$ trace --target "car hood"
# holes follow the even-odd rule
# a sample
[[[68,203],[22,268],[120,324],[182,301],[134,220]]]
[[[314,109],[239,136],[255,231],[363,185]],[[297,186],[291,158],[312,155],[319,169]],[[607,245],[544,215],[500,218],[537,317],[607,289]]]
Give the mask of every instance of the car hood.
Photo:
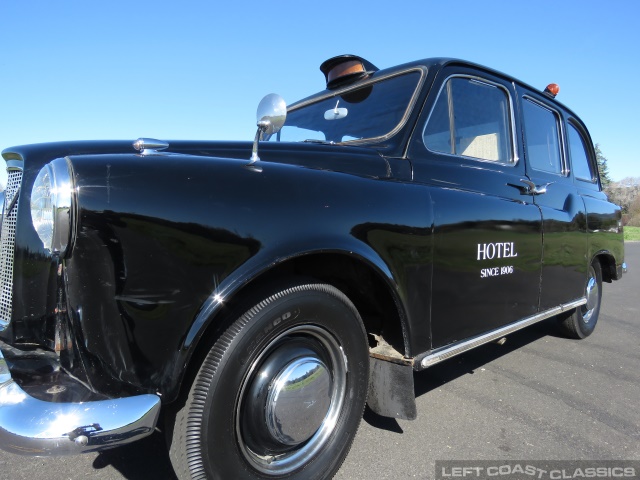
[[[381,178],[391,177],[392,170],[388,160],[381,155],[374,147],[367,147],[290,142],[260,142],[258,153],[262,162],[273,162]],[[105,155],[141,155],[133,146],[134,141],[75,141],[67,142],[44,143],[20,146],[5,149],[1,154],[6,161],[29,159],[29,166],[38,168],[54,158]],[[233,159],[249,162],[252,150],[252,142],[194,141],[175,140],[167,142],[169,147],[147,156],[152,160],[155,156],[159,162],[163,157],[184,155],[203,157]]]

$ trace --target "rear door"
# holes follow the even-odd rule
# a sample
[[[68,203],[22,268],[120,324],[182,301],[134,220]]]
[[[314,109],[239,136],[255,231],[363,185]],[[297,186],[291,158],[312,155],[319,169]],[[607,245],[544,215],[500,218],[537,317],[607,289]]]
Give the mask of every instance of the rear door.
[[[523,127],[523,148],[525,155],[527,175],[532,183],[529,191],[534,202],[540,207],[543,219],[543,256],[540,305],[542,311],[582,298],[586,276],[587,252],[586,217],[584,203],[574,184],[569,164],[566,144],[564,139],[567,132],[562,110],[550,99],[534,91],[518,86],[518,95]]]
[[[519,320],[537,312],[540,281],[540,263],[542,252],[541,215],[532,197],[521,193],[525,170],[516,133],[519,120],[515,115],[516,92],[512,83],[492,74],[463,65],[452,65],[439,72],[410,145],[409,154],[414,170],[414,181],[430,186],[434,219],[434,261],[431,303],[432,348],[437,348]]]

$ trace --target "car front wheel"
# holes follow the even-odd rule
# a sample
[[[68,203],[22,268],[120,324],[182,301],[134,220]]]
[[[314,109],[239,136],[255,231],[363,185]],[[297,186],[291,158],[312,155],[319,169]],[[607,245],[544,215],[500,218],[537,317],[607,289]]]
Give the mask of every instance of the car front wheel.
[[[362,322],[355,308],[346,296],[332,286],[323,284],[301,284],[278,290],[252,306],[226,329],[210,349],[196,376],[184,406],[176,413],[170,442],[170,457],[179,478],[242,478],[265,479],[270,478],[311,479],[330,478],[337,471],[349,450],[363,413],[368,384],[368,347]]]

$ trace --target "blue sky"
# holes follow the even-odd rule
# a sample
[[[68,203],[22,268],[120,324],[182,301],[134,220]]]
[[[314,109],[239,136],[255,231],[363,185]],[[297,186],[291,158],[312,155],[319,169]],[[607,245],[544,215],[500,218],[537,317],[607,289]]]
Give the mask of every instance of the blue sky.
[[[487,0],[360,2],[334,1],[224,2],[197,0],[172,1],[0,0],[0,149],[19,144],[48,141],[83,139],[132,139],[145,136],[162,139],[252,139],[255,132],[255,110],[263,95],[277,91],[290,103],[325,87],[318,67],[323,60],[342,53],[359,54],[382,68],[429,56],[450,56],[474,61],[505,72],[541,88],[554,81],[562,87],[558,99],[579,113],[608,160],[612,179],[640,175],[639,147],[640,83],[640,0],[534,2]]]

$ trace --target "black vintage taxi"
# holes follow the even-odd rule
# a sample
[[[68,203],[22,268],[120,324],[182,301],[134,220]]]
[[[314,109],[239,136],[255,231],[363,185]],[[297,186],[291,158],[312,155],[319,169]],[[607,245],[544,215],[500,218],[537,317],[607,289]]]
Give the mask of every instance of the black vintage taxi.
[[[571,339],[591,335],[598,319],[603,283],[620,279],[625,267],[620,209],[608,201],[601,187],[592,142],[584,124],[571,110],[555,100],[556,84],[542,92],[499,72],[457,59],[433,58],[381,70],[360,57],[345,54],[322,63],[327,89],[287,107],[279,95],[267,95],[259,107],[255,142],[135,141],[49,143],[4,149],[2,155],[9,176],[4,195],[0,248],[0,447],[16,454],[48,455],[96,451],[126,444],[161,429],[166,432],[169,454],[178,478],[329,478],[338,470],[350,447],[366,404],[380,415],[410,419],[416,416],[413,373],[553,316]]]

